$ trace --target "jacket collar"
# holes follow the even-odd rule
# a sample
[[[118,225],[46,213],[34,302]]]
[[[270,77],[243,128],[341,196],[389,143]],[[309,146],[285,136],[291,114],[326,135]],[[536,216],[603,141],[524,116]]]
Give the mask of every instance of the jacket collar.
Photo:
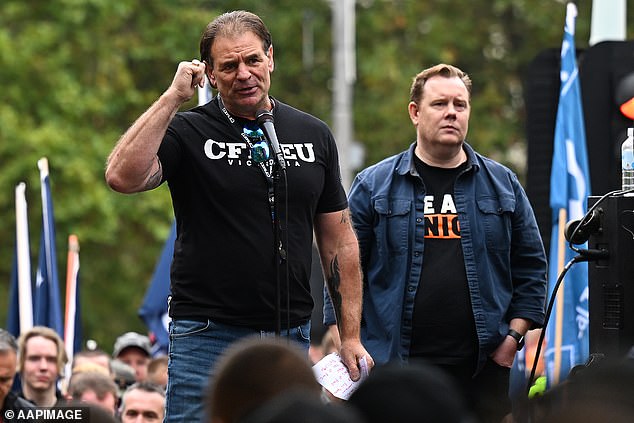
[[[414,162],[414,153],[416,146],[416,142],[414,142],[410,145],[409,149],[402,154],[402,160],[398,165],[396,170],[399,175],[404,175],[408,173],[414,176],[418,176],[418,172],[416,170]],[[476,154],[472,147],[465,141],[463,144],[463,148],[467,156],[468,169],[472,169],[476,172],[479,168]]]

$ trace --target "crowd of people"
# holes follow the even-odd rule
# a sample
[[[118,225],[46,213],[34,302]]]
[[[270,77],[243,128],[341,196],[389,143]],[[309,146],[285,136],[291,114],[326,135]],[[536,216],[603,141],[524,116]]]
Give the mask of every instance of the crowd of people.
[[[522,403],[514,411],[508,394],[510,369],[528,331],[544,326],[547,271],[546,256],[530,201],[513,171],[475,151],[467,139],[471,108],[472,81],[465,71],[447,63],[429,67],[414,76],[406,109],[416,136],[409,148],[358,173],[347,196],[341,181],[337,144],[328,126],[321,120],[282,102],[269,93],[275,64],[272,36],[261,18],[247,11],[232,11],[216,17],[202,32],[199,58],[180,62],[170,86],[122,135],[107,160],[105,176],[110,187],[121,193],[147,192],[167,182],[173,200],[177,230],[171,273],[169,357],[153,357],[148,337],[132,332],[122,334],[113,345],[112,355],[100,350],[83,351],[75,355],[68,378],[62,378],[66,360],[62,341],[51,329],[36,327],[22,334],[17,343],[3,331],[0,340],[1,380],[6,388],[18,370],[22,385],[17,393],[2,391],[3,408],[59,406],[70,401],[93,404],[123,422],[142,421],[234,423],[313,422],[450,422],[555,421],[570,412],[567,394],[544,394],[538,403]],[[335,350],[358,389],[346,400],[340,400],[318,384],[311,365],[323,355]],[[310,337],[313,296],[309,283],[313,243],[317,246],[325,280],[324,321],[330,327],[318,352]],[[185,111],[180,108],[208,81],[218,93],[209,103]],[[593,410],[609,405],[616,416],[634,416],[630,406],[589,400],[583,404]],[[578,381],[606,380],[589,372],[580,372]],[[578,392],[574,384],[565,393]]]
[[[149,337],[133,332],[126,333],[117,338],[112,355],[102,349],[87,349],[77,352],[69,364],[63,340],[52,328],[36,326],[21,334],[18,339],[4,329],[0,329],[0,402],[2,408],[0,422],[25,421],[16,413],[20,410],[33,410],[37,408],[56,408],[89,406],[90,421],[161,422],[164,415],[167,370],[164,356],[152,357]]]
[[[299,343],[279,337],[248,336],[232,344],[220,357],[213,377],[209,376],[201,405],[204,411],[200,421],[206,423],[404,423],[426,421],[444,423],[484,423],[465,395],[452,376],[431,362],[420,360],[405,364],[394,362],[377,366],[346,401],[338,399],[319,384],[312,367],[315,363],[307,355]],[[166,355],[150,356],[149,339],[141,334],[130,332],[119,337],[111,355],[102,349],[82,350],[74,356],[71,366],[65,367],[66,354],[59,337],[51,328],[34,327],[16,339],[4,329],[0,329],[0,423],[30,422],[36,419],[10,419],[8,412],[19,413],[44,407],[67,408],[82,408],[88,412],[83,422],[162,422],[165,416],[166,377]],[[579,369],[563,384],[521,405],[519,412],[505,416],[500,422],[629,422],[634,415],[634,405],[631,400],[634,394],[634,356],[616,360],[607,360]],[[147,358],[144,371],[136,372],[120,359],[129,348]],[[113,365],[117,361],[128,367],[126,378],[121,378]],[[322,357],[328,351],[321,350],[314,359]],[[69,378],[64,375],[64,368],[71,368]],[[16,373],[19,377],[18,385],[14,385]],[[331,346],[331,341],[326,340],[323,345]]]

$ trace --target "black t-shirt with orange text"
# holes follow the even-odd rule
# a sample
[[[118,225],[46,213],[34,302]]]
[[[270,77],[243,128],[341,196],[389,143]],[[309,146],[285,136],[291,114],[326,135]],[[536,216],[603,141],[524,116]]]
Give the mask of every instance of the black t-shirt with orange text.
[[[413,331],[409,357],[422,358],[435,364],[468,366],[475,365],[478,345],[461,244],[460,226],[453,193],[455,179],[465,168],[466,164],[452,169],[429,166],[416,157],[415,166],[425,184],[424,211],[425,216],[424,223],[416,227],[416,231],[424,231],[424,252],[421,278],[416,295],[413,319]]]

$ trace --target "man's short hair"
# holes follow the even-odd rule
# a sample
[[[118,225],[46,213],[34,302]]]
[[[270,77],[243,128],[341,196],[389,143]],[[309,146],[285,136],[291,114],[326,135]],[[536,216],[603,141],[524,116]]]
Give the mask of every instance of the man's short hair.
[[[16,340],[14,336],[5,329],[0,328],[0,353],[4,353],[10,351],[12,351],[17,354],[18,350],[18,345]]]
[[[239,35],[248,32],[252,32],[262,40],[264,53],[267,53],[272,43],[272,37],[270,32],[260,17],[250,12],[239,10],[222,14],[209,23],[202,34],[200,42],[200,57],[212,70],[214,65],[211,55],[211,49],[216,38],[219,37],[229,37]]]
[[[212,417],[218,417],[225,421],[235,421],[272,398],[289,390],[302,390],[309,396],[319,397],[321,389],[314,375],[306,353],[290,340],[274,338],[260,338],[256,336],[238,341],[229,347],[218,362],[210,391],[207,396],[206,405],[208,414]]]
[[[472,82],[467,73],[456,67],[448,64],[441,63],[426,69],[417,74],[413,79],[410,91],[410,101],[419,104],[423,97],[424,86],[429,79],[435,76],[441,76],[447,78],[451,78],[456,77],[461,79],[467,89],[470,97],[472,89]]]
[[[84,349],[74,354],[71,368],[74,372],[76,367],[79,359],[86,358],[90,359],[97,357],[105,357],[108,361],[108,365],[107,372],[112,373],[111,359],[109,354],[105,351],[100,349]]]
[[[77,358],[87,357],[85,358],[92,358],[102,356],[104,356],[110,359],[110,355],[105,351],[101,349],[86,349],[78,351],[74,354],[73,358],[74,362]]]
[[[147,381],[143,381],[141,382],[137,382],[128,387],[125,391],[122,398],[125,398],[126,395],[132,391],[139,390],[150,393],[157,393],[164,397],[166,396],[165,389],[161,386],[155,383]]]
[[[68,393],[73,399],[80,399],[83,394],[88,391],[92,391],[96,394],[97,398],[101,400],[105,398],[107,393],[111,393],[116,400],[118,397],[118,390],[112,378],[111,378],[103,373],[93,371],[80,372],[82,373],[73,374],[69,382]]]
[[[55,343],[57,348],[57,369],[58,375],[63,376],[64,367],[68,360],[63,340],[60,337],[53,329],[42,326],[35,326],[19,336],[18,343],[19,358],[18,361],[18,371],[22,372],[23,370],[27,352],[26,344],[29,339],[39,336],[49,340]]]
[[[150,393],[157,393],[164,398],[166,397],[165,388],[155,383],[147,381],[143,381],[141,382],[137,382],[129,386],[124,392],[121,397],[120,409],[122,412],[125,408],[125,401],[126,397],[129,393],[133,391],[138,390]]]
[[[441,422],[465,422],[472,421],[471,412],[461,391],[454,380],[442,370],[422,360],[418,361],[410,360],[409,364],[405,366],[399,363],[390,363],[373,369],[369,376],[349,398],[347,405],[358,410],[366,422],[371,423],[390,421],[417,421],[424,417],[424,421]]]

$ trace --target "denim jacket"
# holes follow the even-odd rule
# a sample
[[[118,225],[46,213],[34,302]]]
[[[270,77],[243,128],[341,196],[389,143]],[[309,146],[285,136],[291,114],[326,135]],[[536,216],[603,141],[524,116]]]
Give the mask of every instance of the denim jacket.
[[[480,155],[465,142],[464,148],[468,158],[468,166],[455,181],[454,196],[459,219],[464,262],[479,345],[478,369],[482,367],[488,357],[505,338],[512,318],[524,318],[533,322],[533,328],[542,327],[545,315],[544,308],[546,296],[547,263],[543,245],[531,205],[515,174],[504,166]],[[349,206],[360,246],[364,284],[361,335],[363,344],[377,364],[395,360],[407,362],[412,334],[412,323],[415,300],[423,265],[424,231],[414,229],[424,221],[423,206],[425,186],[417,172],[413,160],[415,142],[408,150],[384,160],[362,171],[354,180],[349,195]],[[325,293],[324,323],[330,325],[336,322],[330,299]]]

